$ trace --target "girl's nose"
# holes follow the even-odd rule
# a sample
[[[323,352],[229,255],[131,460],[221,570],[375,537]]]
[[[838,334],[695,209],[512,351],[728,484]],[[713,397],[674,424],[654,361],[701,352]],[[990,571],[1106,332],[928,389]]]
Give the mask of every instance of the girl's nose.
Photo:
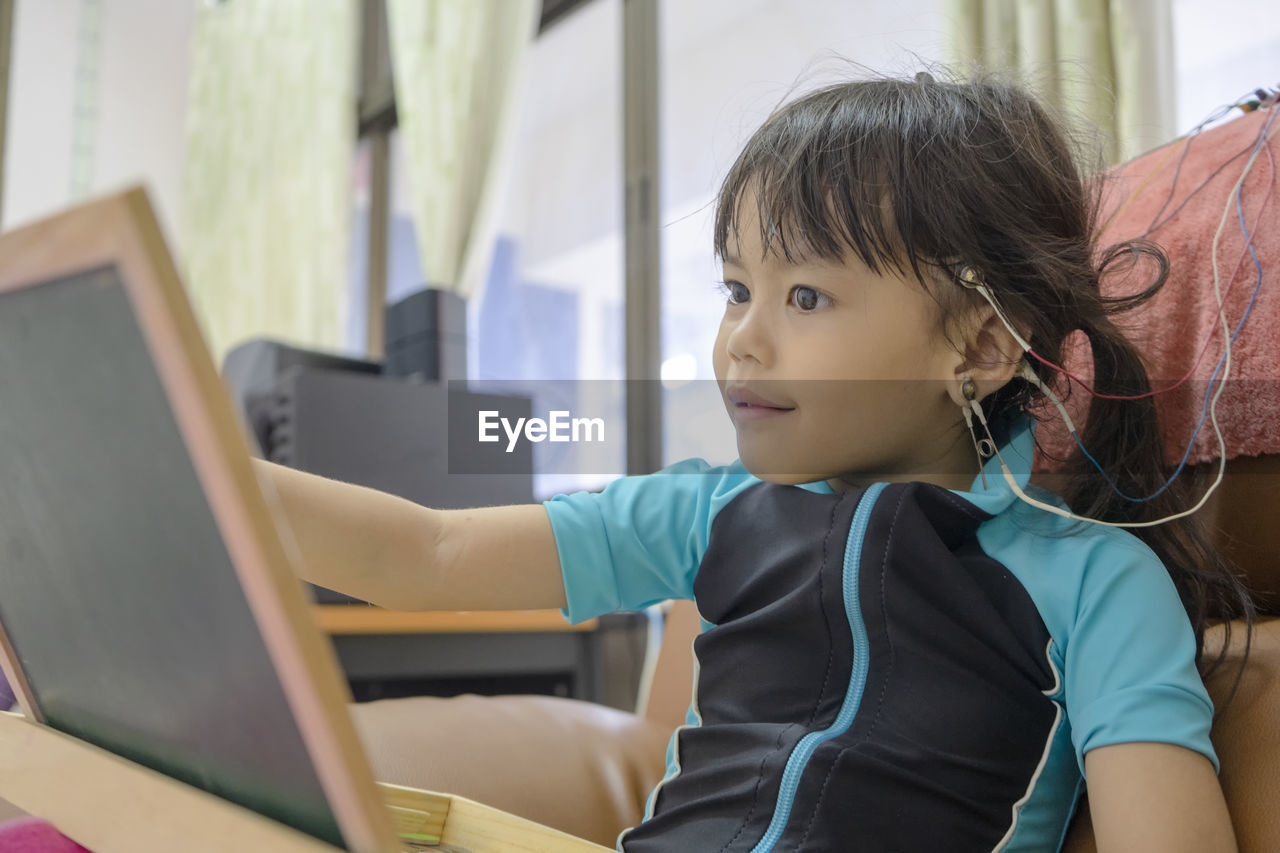
[[[758,302],[752,302],[744,313],[734,320],[726,335],[725,344],[727,352],[732,359],[738,361],[753,360],[767,366],[773,361],[774,355],[773,331],[770,327],[769,321]]]

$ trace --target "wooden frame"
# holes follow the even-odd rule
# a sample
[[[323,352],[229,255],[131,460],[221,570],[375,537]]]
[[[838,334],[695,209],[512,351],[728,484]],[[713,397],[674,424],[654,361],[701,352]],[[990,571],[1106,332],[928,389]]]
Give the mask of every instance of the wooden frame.
[[[115,850],[142,851],[181,850],[191,853],[215,853],[227,850],[268,850],[283,853],[337,853],[337,848],[315,838],[58,731],[7,712],[0,712],[0,785],[0,796],[27,812],[52,821],[59,831],[98,853]]]
[[[111,264],[117,268],[211,510],[323,790],[347,845],[354,851],[393,851],[401,848],[344,705],[350,699],[331,648],[316,627],[273,521],[280,514],[268,503],[252,469],[246,440],[187,300],[145,193],[139,189],[93,202],[0,237],[0,294]],[[24,713],[39,721],[39,713],[18,662],[6,640],[0,643]]]
[[[0,714],[0,796],[29,812],[53,821],[62,833],[99,853],[167,853],[178,850],[188,853],[222,853],[227,850],[281,853],[339,853],[336,847],[75,738],[5,711]],[[379,784],[380,796],[390,808],[447,811],[440,840],[449,850],[470,853],[610,853],[606,848],[461,797]]]

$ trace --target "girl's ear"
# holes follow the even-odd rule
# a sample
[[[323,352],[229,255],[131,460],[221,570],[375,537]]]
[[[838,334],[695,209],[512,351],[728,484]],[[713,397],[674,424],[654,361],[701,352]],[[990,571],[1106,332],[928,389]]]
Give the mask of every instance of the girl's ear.
[[[984,304],[974,310],[960,330],[961,336],[958,342],[962,348],[955,369],[955,388],[952,395],[959,405],[964,403],[957,389],[964,378],[971,377],[977,385],[980,400],[1004,386],[1016,373],[1024,351],[991,305]]]

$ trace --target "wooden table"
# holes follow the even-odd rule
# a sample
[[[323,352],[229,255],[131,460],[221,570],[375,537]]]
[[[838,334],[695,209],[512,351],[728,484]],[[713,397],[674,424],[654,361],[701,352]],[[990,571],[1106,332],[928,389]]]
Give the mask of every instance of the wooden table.
[[[603,676],[598,641],[598,619],[571,626],[557,610],[487,611],[394,611],[361,604],[323,604],[312,607],[318,624],[331,638],[341,666],[356,692],[358,683],[374,684],[373,695],[382,695],[381,685],[430,680],[470,683],[472,679],[510,680],[515,687],[510,692],[552,692],[538,686],[557,687],[566,682],[571,697],[596,702],[603,700]],[[527,679],[535,680],[534,688],[528,688]]]
[[[313,611],[321,628],[331,635],[383,634],[390,633],[466,633],[583,632],[597,630],[598,620],[593,619],[574,626],[568,623],[558,610],[479,611],[393,611],[372,606],[340,605],[316,605]]]

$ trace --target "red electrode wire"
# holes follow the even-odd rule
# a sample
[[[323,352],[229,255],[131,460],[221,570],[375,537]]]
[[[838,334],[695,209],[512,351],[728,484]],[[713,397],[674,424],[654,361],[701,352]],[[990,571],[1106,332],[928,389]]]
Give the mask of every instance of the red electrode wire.
[[[1220,324],[1215,324],[1192,366],[1182,378],[1170,386],[1136,395],[1112,395],[1098,392],[1086,382],[1066,369],[1043,358],[1032,350],[1028,349],[1028,354],[1043,364],[1061,373],[1077,383],[1090,394],[1097,398],[1116,400],[1137,400],[1174,390],[1189,379],[1194,373],[1214,338]],[[1264,143],[1269,165],[1269,176],[1266,193],[1256,215],[1251,233],[1256,233],[1262,214],[1270,200],[1274,186],[1276,170],[1269,144]],[[1223,300],[1230,292],[1248,250],[1247,244],[1242,250],[1223,294]]]

